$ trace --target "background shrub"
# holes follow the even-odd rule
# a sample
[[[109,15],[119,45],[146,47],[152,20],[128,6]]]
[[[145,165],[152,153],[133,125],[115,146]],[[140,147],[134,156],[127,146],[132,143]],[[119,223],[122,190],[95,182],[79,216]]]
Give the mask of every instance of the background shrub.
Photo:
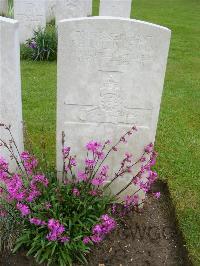
[[[47,25],[46,28],[38,28],[40,29],[34,31],[33,36],[32,38],[27,40],[26,43],[21,45],[21,59],[27,60],[27,59],[31,60],[40,61],[51,61],[56,60],[57,56],[57,32],[54,21],[53,21]]]

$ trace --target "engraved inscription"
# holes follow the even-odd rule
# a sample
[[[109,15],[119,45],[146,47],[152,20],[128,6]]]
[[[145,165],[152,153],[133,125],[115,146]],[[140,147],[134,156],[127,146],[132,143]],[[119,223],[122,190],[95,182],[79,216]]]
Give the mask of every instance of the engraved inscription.
[[[109,34],[104,32],[99,33],[93,32],[78,31],[73,33],[72,38],[70,45],[70,49],[76,60],[80,62],[93,63],[97,64],[101,67],[106,66],[126,66],[135,62],[135,63],[143,66],[146,65],[154,59],[155,55],[155,50],[152,46],[152,35],[117,33],[113,33]]]
[[[65,114],[70,116],[65,120],[70,120],[73,122],[80,122],[85,123],[89,122],[98,123],[127,124],[131,124],[129,125],[136,124],[142,126],[146,126],[150,127],[151,125],[152,109],[138,108],[132,108],[125,106],[121,89],[116,81],[114,81],[112,75],[108,79],[100,89],[99,92],[99,105],[94,106],[92,105],[86,105],[70,104],[65,101]]]

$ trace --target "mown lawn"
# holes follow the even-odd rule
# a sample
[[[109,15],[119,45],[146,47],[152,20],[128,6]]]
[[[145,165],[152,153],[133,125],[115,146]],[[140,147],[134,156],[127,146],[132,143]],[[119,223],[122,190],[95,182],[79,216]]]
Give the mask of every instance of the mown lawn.
[[[148,21],[169,27],[172,31],[172,37],[164,91],[157,136],[156,147],[160,155],[157,168],[161,178],[167,180],[176,210],[179,225],[184,235],[188,249],[194,265],[200,266],[200,150],[200,0],[134,0],[132,7],[132,18]],[[37,148],[42,140],[42,135],[45,140],[48,151],[48,156],[53,167],[55,163],[55,132],[56,110],[56,63],[45,63],[27,62],[23,61],[21,66],[22,70],[23,104],[23,115],[32,139]],[[98,4],[99,0],[94,0],[93,14],[98,14]]]

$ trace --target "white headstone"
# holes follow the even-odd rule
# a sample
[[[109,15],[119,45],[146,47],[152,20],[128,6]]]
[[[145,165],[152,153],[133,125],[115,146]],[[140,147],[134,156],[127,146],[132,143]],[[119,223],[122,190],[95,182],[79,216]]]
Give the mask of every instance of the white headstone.
[[[11,129],[15,140],[20,152],[23,150],[22,110],[21,89],[20,66],[20,55],[19,38],[18,34],[19,32],[19,25],[17,21],[11,19],[0,17],[0,121],[7,125],[11,125]],[[9,139],[7,131],[0,126],[0,138],[6,141]],[[0,155],[9,159],[8,152],[0,146]],[[14,170],[15,165],[13,160],[12,166],[12,170]]]
[[[113,153],[111,161],[111,171],[116,171],[126,151],[133,153],[135,161],[141,156],[145,145],[154,141],[156,132],[168,53],[171,33],[169,29],[156,25],[136,20],[108,17],[94,17],[90,18],[72,19],[61,21],[58,26],[58,65],[57,120],[57,168],[60,172],[62,168],[61,139],[62,130],[66,136],[66,145],[72,147],[72,152],[82,159],[86,153],[84,148],[86,143],[91,140],[105,141],[109,138],[114,143],[135,124],[138,129],[136,135],[129,138],[128,144],[120,145],[119,152]],[[120,179],[112,188],[116,192],[127,183],[130,177]]]
[[[61,20],[71,18],[86,17],[91,15],[92,13],[92,0],[75,0],[77,1],[71,0],[58,0],[56,6],[56,19],[57,23]]]
[[[53,19],[55,19],[56,9],[56,2],[58,1],[54,0],[46,0],[46,13],[47,11],[46,15],[46,19],[48,23],[49,22]]]
[[[33,31],[39,28],[40,27],[45,27],[46,25],[46,9],[45,0],[14,0],[14,18],[19,21],[20,25],[20,42],[22,43],[33,36]]]
[[[0,0],[0,15],[4,14],[4,16],[7,12],[8,6],[8,0]]]
[[[99,15],[102,16],[110,16],[121,17],[130,18],[131,10],[131,6],[132,0],[100,0]]]

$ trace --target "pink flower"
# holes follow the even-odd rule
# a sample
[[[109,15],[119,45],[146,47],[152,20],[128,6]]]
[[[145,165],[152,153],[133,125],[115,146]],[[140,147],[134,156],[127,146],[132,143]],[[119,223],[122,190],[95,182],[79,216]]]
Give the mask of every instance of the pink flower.
[[[77,188],[73,188],[72,192],[74,196],[80,196],[80,192]]]
[[[48,222],[48,228],[50,231],[48,235],[45,237],[50,241],[54,241],[58,240],[62,238],[61,234],[65,231],[65,227],[61,224],[60,223],[59,221],[52,218]]]
[[[76,159],[75,158],[71,158],[70,161],[70,166],[76,166],[77,164]]]
[[[102,226],[99,224],[95,225],[92,229],[92,233],[95,234],[102,234]]]
[[[4,216],[5,218],[8,214],[6,210],[1,210],[0,213],[0,217],[4,218]]]
[[[95,160],[86,159],[85,161],[85,165],[89,168],[93,167],[95,164]]]
[[[1,170],[5,171],[8,171],[8,164],[6,160],[2,157],[0,157],[0,170],[3,171]]]
[[[29,220],[31,224],[37,225],[38,226],[43,225],[43,221],[37,218],[30,218]]]
[[[45,209],[48,210],[53,206],[48,202],[46,202],[45,205]]]
[[[97,196],[98,195],[98,191],[94,190],[90,190],[92,191],[89,191],[89,194],[93,196]]]
[[[86,244],[90,243],[91,241],[90,237],[87,237],[87,236],[83,238],[83,243]]]
[[[159,192],[155,192],[157,193],[153,193],[154,197],[157,199],[159,199],[161,195],[161,193]]]
[[[20,211],[22,216],[26,216],[30,214],[31,213],[29,207],[26,205],[21,203],[17,203],[16,208]]]
[[[131,195],[130,197],[130,195],[126,195],[125,198],[125,207],[127,208],[133,206],[138,205],[139,201],[139,197],[136,193],[135,195]]]
[[[102,144],[99,142],[95,141],[91,141],[86,144],[86,149],[89,151],[91,151],[95,153],[95,152],[101,148],[102,148]]]
[[[61,238],[59,239],[61,243],[65,243],[70,241],[70,238],[66,236],[61,236],[63,237],[59,237]]]
[[[33,181],[43,184],[46,188],[47,187],[49,182],[47,178],[43,175],[36,175],[34,176],[33,177]]]
[[[38,197],[42,194],[41,193],[39,190],[35,189],[31,190],[30,190],[29,194],[26,199],[28,202],[32,202]]]
[[[154,149],[153,143],[148,144],[145,148],[144,151],[149,154],[149,153],[153,152],[153,147]]]
[[[91,180],[92,185],[97,186],[99,186],[103,184],[105,180],[105,178],[100,176],[98,177],[96,177]]]
[[[23,162],[25,169],[26,170],[28,174],[32,175],[34,169],[37,167],[38,163],[37,159],[32,155],[30,155],[28,151],[25,151],[21,153],[20,157]]]
[[[62,152],[65,157],[68,156],[71,149],[70,147],[64,147],[62,150]]]
[[[86,174],[84,172],[80,171],[78,173],[78,181],[87,181],[87,177],[88,178]]]
[[[96,243],[100,243],[103,239],[101,236],[97,235],[94,235],[90,237],[93,242]]]

